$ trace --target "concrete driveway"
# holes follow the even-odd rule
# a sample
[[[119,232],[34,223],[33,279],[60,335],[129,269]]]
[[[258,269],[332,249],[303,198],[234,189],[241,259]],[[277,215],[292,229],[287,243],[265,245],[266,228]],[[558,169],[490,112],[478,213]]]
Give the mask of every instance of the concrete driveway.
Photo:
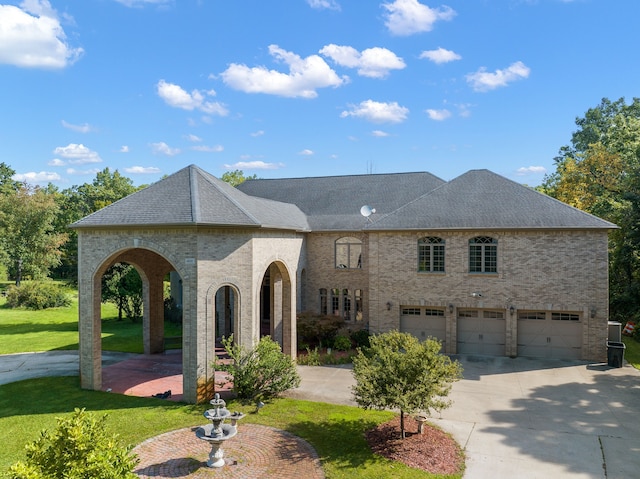
[[[451,396],[454,405],[433,418],[433,423],[452,434],[465,449],[467,457],[466,479],[538,478],[542,479],[573,478],[631,479],[640,476],[640,372],[632,367],[610,368],[605,364],[591,364],[586,362],[516,358],[457,356],[464,368],[464,379],[454,384]],[[301,387],[288,393],[290,397],[305,398],[341,404],[353,404],[350,393],[353,378],[349,367],[299,367],[302,378]]]

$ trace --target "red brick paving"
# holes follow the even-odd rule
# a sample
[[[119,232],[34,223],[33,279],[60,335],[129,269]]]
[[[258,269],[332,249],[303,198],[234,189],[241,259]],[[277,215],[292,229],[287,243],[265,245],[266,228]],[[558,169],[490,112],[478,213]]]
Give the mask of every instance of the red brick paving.
[[[237,435],[224,443],[222,447],[226,464],[220,468],[209,468],[206,464],[212,447],[207,442],[197,438],[195,432],[196,428],[185,428],[160,435],[146,441],[134,448],[133,452],[138,455],[140,462],[135,471],[139,478],[180,478],[189,479],[212,478],[239,479],[265,479],[269,478],[288,479],[324,479],[324,475],[317,455],[313,448],[304,440],[287,432],[273,428],[239,422]]]
[[[237,435],[223,444],[226,464],[223,468],[210,468],[206,465],[211,449],[210,443],[196,438],[195,428],[186,428],[166,433],[149,439],[136,447],[133,452],[138,455],[140,462],[135,472],[141,478],[176,478],[189,479],[212,478],[239,479],[324,479],[324,474],[316,452],[306,441],[282,430],[239,422]],[[143,355],[102,368],[103,391],[109,389],[115,393],[144,397],[172,390],[171,401],[181,401],[183,392],[182,375],[182,353],[178,350],[161,354]],[[216,374],[216,383],[225,377],[222,372]]]

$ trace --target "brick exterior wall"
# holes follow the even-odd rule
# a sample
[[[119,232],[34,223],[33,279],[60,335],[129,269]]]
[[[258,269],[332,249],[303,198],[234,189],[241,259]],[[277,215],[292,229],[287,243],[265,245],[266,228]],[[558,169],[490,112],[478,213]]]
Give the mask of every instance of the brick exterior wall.
[[[506,355],[517,356],[517,314],[509,314],[510,305],[516,310],[535,310],[579,313],[583,324],[582,359],[603,360],[606,356],[606,344],[608,312],[608,284],[607,231],[518,231],[374,232],[358,236],[363,240],[363,264],[361,270],[342,270],[334,268],[334,243],[343,233],[310,233],[307,241],[309,264],[307,305],[319,305],[319,288],[363,288],[365,292],[365,317],[372,333],[399,329],[401,306],[431,306],[444,309],[447,317],[446,345],[448,353],[456,353],[457,310],[463,308],[504,310],[505,314]],[[497,274],[469,274],[469,240],[476,236],[491,236],[497,240],[498,261]],[[445,273],[417,273],[418,239],[425,236],[439,236],[445,240]],[[482,292],[482,297],[474,298],[472,292]],[[449,305],[453,305],[454,311],[449,313]]]
[[[79,244],[80,338],[80,372],[82,388],[101,389],[100,297],[99,293],[101,276],[111,264],[121,261],[133,263],[141,274],[145,299],[143,320],[145,352],[159,352],[162,347],[163,327],[162,282],[165,275],[172,270],[176,270],[182,279],[183,297],[183,364],[185,401],[194,402],[205,399],[211,393],[215,340],[215,293],[220,287],[231,286],[237,298],[236,339],[240,345],[250,347],[259,339],[259,309],[262,280],[269,267],[272,277],[277,278],[281,296],[275,304],[279,307],[271,314],[277,323],[273,328],[284,351],[295,357],[296,347],[295,311],[297,298],[296,294],[304,239],[296,233],[260,231],[226,228],[162,228],[164,229],[80,230],[78,237]]]
[[[185,401],[194,402],[206,399],[211,393],[212,368],[215,339],[215,293],[223,286],[231,287],[236,299],[235,338],[242,346],[253,346],[260,336],[260,293],[265,273],[269,271],[272,284],[271,313],[271,332],[285,352],[296,357],[296,311],[303,309],[319,312],[320,288],[362,292],[364,325],[373,333],[400,328],[401,306],[430,306],[444,310],[446,318],[446,353],[456,353],[458,310],[466,308],[501,310],[505,312],[505,355],[517,356],[517,314],[510,315],[508,309],[579,313],[582,325],[582,359],[603,360],[606,356],[608,308],[607,231],[490,231],[301,233],[235,228],[167,228],[152,229],[83,229],[79,231],[79,292],[80,374],[82,387],[92,389],[101,388],[100,278],[112,263],[123,261],[136,265],[144,280],[144,332],[145,352],[161,351],[163,333],[162,280],[169,271],[176,270],[183,281],[183,364]],[[469,239],[481,235],[497,239],[497,274],[469,274]],[[445,273],[417,273],[418,240],[425,236],[439,236],[445,240]],[[362,268],[335,268],[335,242],[346,235],[362,241]],[[482,292],[482,297],[473,297],[472,292]]]

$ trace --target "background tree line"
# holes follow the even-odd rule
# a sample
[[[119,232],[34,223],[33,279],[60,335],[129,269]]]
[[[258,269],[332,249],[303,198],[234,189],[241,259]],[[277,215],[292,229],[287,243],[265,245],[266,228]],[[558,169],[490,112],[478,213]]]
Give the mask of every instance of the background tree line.
[[[556,170],[545,178],[539,190],[561,201],[616,224],[619,228],[609,234],[610,319],[623,322],[640,319],[640,306],[638,301],[640,293],[640,98],[636,98],[628,105],[623,97],[615,101],[604,98],[599,105],[588,110],[583,117],[576,118],[577,130],[572,134],[571,143],[560,148],[558,156],[554,159]]]
[[[609,241],[610,319],[624,322],[631,319],[640,320],[640,306],[637,301],[640,294],[640,97],[627,104],[624,98],[613,101],[605,98],[595,107],[588,110],[583,117],[576,118],[577,129],[572,134],[569,144],[561,147],[554,161],[555,171],[545,176],[543,183],[536,189],[563,202],[616,224],[619,228],[611,232]],[[38,279],[48,276],[73,282],[77,280],[77,235],[68,225],[142,188],[134,186],[132,180],[106,168],[98,173],[92,182],[62,190],[51,184],[44,187],[31,186],[14,180],[15,171],[8,164],[0,163],[0,262],[11,279],[19,283],[23,277]],[[126,278],[126,284],[136,285],[128,270],[119,266],[105,275],[104,287],[110,300],[122,302],[123,292],[121,278]],[[257,175],[245,176],[241,169],[225,173],[221,179],[235,186]]]

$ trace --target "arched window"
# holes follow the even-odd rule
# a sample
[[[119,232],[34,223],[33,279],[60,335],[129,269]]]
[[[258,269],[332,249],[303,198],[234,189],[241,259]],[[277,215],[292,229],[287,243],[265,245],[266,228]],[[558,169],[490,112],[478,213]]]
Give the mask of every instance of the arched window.
[[[425,237],[418,240],[418,272],[445,272],[445,242],[442,238],[436,237]]]
[[[359,269],[362,265],[362,241],[354,237],[343,237],[335,241],[335,267],[342,269]]]
[[[485,236],[478,236],[469,240],[469,271],[472,273],[497,273],[497,240],[491,237]]]

